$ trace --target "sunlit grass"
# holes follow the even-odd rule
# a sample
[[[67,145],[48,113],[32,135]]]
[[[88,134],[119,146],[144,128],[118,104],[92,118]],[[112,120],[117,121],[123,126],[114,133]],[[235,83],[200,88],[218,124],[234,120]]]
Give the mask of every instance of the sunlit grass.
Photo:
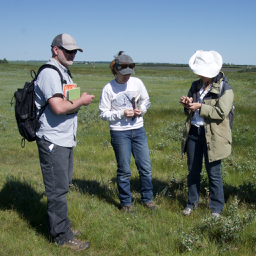
[[[71,69],[75,81],[83,90],[96,96],[92,104],[87,107],[82,107],[78,115],[77,147],[75,149],[73,184],[67,197],[69,214],[73,227],[82,231],[81,239],[91,241],[91,247],[86,254],[91,255],[214,255],[220,253],[227,255],[255,255],[256,229],[255,219],[253,215],[249,218],[246,214],[255,211],[256,195],[256,167],[255,134],[256,116],[255,112],[256,92],[256,73],[226,73],[235,94],[235,117],[233,127],[233,154],[222,162],[222,170],[226,204],[224,208],[223,217],[219,222],[211,220],[208,205],[208,182],[205,169],[203,170],[200,203],[200,208],[187,218],[181,214],[187,199],[187,187],[186,180],[187,172],[186,157],[181,160],[180,144],[185,117],[182,108],[178,103],[181,95],[186,95],[192,81],[198,78],[191,72],[173,69],[157,70],[138,68],[135,75],[142,79],[148,90],[152,105],[144,117],[152,164],[154,201],[159,207],[158,212],[148,212],[140,202],[138,175],[133,158],[131,162],[132,175],[131,179],[132,201],[137,213],[133,216],[124,214],[120,210],[116,180],[116,162],[110,139],[108,123],[99,119],[98,104],[101,91],[104,85],[113,78],[106,63],[94,66],[74,64]],[[24,150],[20,146],[21,139],[16,126],[13,107],[9,104],[15,90],[31,79],[29,70],[39,68],[40,63],[26,65],[20,64],[0,65],[0,95],[1,99],[0,116],[1,145],[0,150],[0,187],[1,255],[76,255],[71,250],[58,248],[48,236],[46,224],[46,198],[39,163],[36,143],[27,142]],[[238,234],[235,223],[241,227]],[[229,229],[223,230],[228,225]]]

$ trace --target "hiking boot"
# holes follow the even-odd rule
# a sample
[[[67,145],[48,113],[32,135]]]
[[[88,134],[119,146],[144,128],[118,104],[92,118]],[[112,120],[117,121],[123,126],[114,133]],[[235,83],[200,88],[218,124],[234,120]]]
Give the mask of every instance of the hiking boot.
[[[187,207],[182,211],[183,215],[188,216],[190,215],[193,210],[192,208]]]
[[[72,231],[74,236],[80,236],[82,234],[81,231],[77,230],[75,230],[71,228],[71,232]]]
[[[152,210],[157,210],[157,206],[152,202],[148,202],[150,203],[144,203],[144,206],[149,209]]]
[[[210,216],[218,218],[222,215],[220,213],[214,212],[210,214],[212,215]]]
[[[89,242],[81,241],[75,238],[74,238],[70,240],[69,241],[64,243],[62,246],[62,247],[66,247],[71,249],[72,250],[76,251],[80,251],[88,249],[90,247],[90,243]]]
[[[127,205],[129,206],[122,206],[122,210],[127,213],[134,214],[135,213],[131,205]]]

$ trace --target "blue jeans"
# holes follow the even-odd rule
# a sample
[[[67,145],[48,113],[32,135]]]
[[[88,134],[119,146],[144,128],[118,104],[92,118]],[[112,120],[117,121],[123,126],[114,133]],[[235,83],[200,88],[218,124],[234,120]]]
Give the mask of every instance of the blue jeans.
[[[47,219],[48,229],[50,233],[53,237],[55,242],[62,244],[70,240],[74,237],[73,233],[70,228],[70,221],[67,215],[68,210],[66,196],[69,190],[69,185],[71,182],[73,171],[73,148],[59,147],[61,146],[55,145],[53,146],[52,150],[49,150],[49,146],[53,143],[48,142],[43,138],[37,138],[37,143],[41,167],[45,188],[47,199]]]
[[[131,175],[130,165],[131,155],[132,152],[139,173],[140,179],[140,188],[139,192],[141,195],[141,199],[143,203],[148,203],[152,201],[153,192],[152,179],[151,165],[149,152],[146,134],[143,126],[142,128],[124,131],[110,131],[111,137],[111,143],[113,147],[115,154],[117,162],[117,182],[119,193],[119,198],[122,206],[126,206],[131,205],[131,200],[130,183],[129,179]]]
[[[207,172],[209,181],[209,185],[210,199],[209,206],[212,212],[221,213],[223,209],[224,205],[224,195],[222,179],[221,172],[221,160],[215,161],[209,163],[207,150],[207,146],[205,136],[205,132],[204,127],[191,126],[187,143],[187,159],[188,169],[189,173],[187,177],[188,185],[188,200],[187,207],[194,209],[194,208],[198,206],[199,202],[200,185],[203,156],[205,160],[205,165]]]

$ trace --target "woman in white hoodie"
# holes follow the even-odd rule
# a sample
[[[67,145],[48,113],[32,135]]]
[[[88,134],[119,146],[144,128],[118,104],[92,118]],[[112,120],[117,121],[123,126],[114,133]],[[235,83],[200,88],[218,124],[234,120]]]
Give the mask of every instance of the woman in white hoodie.
[[[122,50],[110,64],[110,68],[115,78],[104,86],[101,95],[99,105],[100,118],[109,122],[111,142],[117,161],[117,182],[119,193],[119,197],[123,212],[133,212],[131,201],[130,183],[129,179],[131,175],[130,164],[131,154],[132,152],[140,177],[140,191],[142,203],[149,209],[157,209],[152,200],[153,193],[151,165],[149,152],[146,134],[143,125],[143,117],[150,105],[149,97],[146,89],[142,81],[135,77],[131,77],[131,74],[135,74],[134,70],[135,64],[130,56],[122,54]]]

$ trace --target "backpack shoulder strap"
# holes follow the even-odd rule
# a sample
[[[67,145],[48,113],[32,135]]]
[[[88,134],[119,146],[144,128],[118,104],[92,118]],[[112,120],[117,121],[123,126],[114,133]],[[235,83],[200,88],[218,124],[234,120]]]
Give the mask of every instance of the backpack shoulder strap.
[[[56,66],[49,64],[45,64],[41,66],[38,71],[36,75],[36,79],[37,78],[39,74],[43,69],[47,68],[51,68],[55,70],[59,73],[61,80],[62,85],[67,83],[67,81],[63,79],[63,77],[60,71]]]
[[[232,103],[232,106],[230,111],[228,115],[229,119],[229,121],[230,129],[232,130],[233,121],[234,117],[234,112],[235,106],[234,108],[234,103]],[[223,79],[220,84],[220,93],[218,94],[218,98],[221,97],[224,92],[224,89],[223,82],[224,84]]]
[[[218,97],[219,99],[222,95],[224,91],[223,82],[222,80],[220,83],[220,91],[218,95]]]
[[[38,71],[37,74],[36,74],[34,70],[31,70],[31,77],[35,80],[36,80],[41,71],[46,68],[51,68],[57,71],[60,77],[62,85],[65,84],[67,84],[67,81],[63,79],[63,77],[60,71],[56,66],[49,64],[45,64],[41,66]],[[48,104],[48,102],[43,106],[42,106],[37,117],[38,121],[40,117],[41,116],[45,109]]]

